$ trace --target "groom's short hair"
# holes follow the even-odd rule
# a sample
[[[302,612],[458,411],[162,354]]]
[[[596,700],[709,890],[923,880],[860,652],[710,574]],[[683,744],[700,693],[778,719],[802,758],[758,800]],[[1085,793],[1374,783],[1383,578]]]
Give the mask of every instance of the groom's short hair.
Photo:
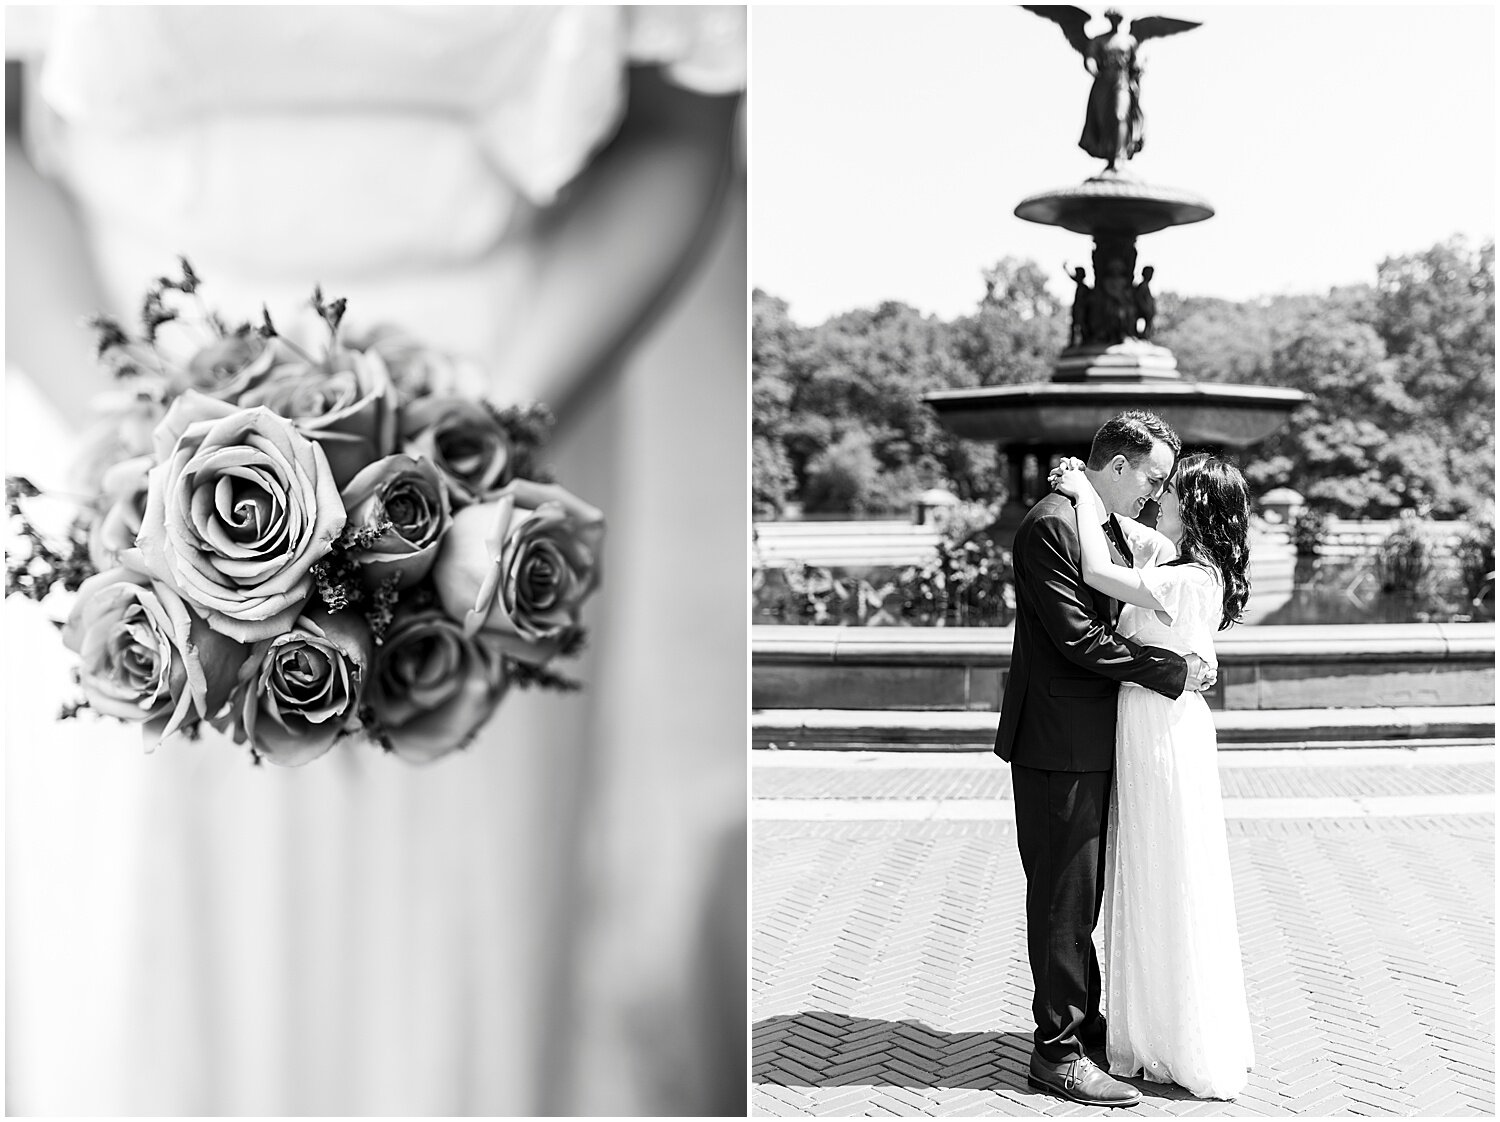
[[[1132,466],[1149,455],[1155,443],[1160,442],[1171,448],[1174,459],[1181,453],[1181,442],[1174,430],[1155,414],[1144,410],[1130,410],[1113,417],[1096,431],[1086,465],[1093,470],[1101,470],[1117,455],[1124,455]]]

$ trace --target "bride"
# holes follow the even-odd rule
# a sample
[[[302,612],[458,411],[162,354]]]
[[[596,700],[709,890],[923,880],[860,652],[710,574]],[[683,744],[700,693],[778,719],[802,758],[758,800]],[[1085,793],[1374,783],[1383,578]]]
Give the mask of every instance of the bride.
[[[186,254],[226,317],[291,316],[316,284],[348,301],[351,327],[390,321],[432,344],[482,361],[496,400],[544,399],[561,417],[551,451],[560,477],[610,517],[605,586],[585,611],[593,649],[569,670],[588,684],[578,696],[511,694],[472,749],[419,768],[360,745],[343,745],[306,769],[257,768],[225,739],[170,743],[143,757],[137,734],[99,720],[54,721],[68,669],[56,632],[36,604],[7,601],[7,1103],[12,1112],[88,1114],[742,1114],[744,853],[742,523],[744,416],[743,198],[730,169],[743,51],[743,9],[405,8],[8,8],[7,121],[7,469],[66,490],[71,448],[103,383],[81,317],[102,308],[130,322],[144,288]],[[684,285],[684,267],[703,257],[707,271]]]
[[[1111,1074],[1179,1084],[1200,1098],[1232,1099],[1244,1088],[1253,1056],[1211,715],[1201,694],[1188,692],[1174,700],[1126,682],[1120,691],[1103,901],[1105,1044]],[[1216,666],[1212,634],[1238,620],[1248,597],[1248,490],[1234,465],[1200,453],[1182,458],[1160,499],[1156,532],[1124,519],[1137,568],[1113,563],[1102,524],[1108,516],[1077,459],[1066,458],[1050,476],[1056,489],[1074,500],[1085,584],[1125,603],[1117,631],[1137,642],[1195,655]]]

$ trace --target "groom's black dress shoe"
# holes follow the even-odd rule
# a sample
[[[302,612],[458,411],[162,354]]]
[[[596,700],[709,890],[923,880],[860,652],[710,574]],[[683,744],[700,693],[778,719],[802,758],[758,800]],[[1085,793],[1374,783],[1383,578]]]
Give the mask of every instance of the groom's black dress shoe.
[[[1133,1087],[1111,1077],[1086,1057],[1055,1065],[1033,1053],[1030,1060],[1028,1082],[1032,1087],[1053,1092],[1078,1103],[1102,1106],[1132,1106],[1140,1103],[1140,1093]]]

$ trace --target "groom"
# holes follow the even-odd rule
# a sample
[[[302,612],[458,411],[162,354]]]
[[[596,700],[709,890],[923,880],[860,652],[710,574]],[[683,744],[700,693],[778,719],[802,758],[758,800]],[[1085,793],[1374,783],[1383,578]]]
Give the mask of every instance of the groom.
[[[1011,670],[1006,683],[995,750],[1012,768],[1018,846],[1027,881],[1028,952],[1034,983],[1034,1048],[1029,1067],[1029,1083],[1089,1105],[1128,1106],[1139,1102],[1139,1092],[1096,1067],[1085,1053],[1104,1044],[1100,973],[1092,938],[1102,902],[1105,834],[1114,762],[1118,682],[1132,681],[1171,698],[1212,684],[1212,671],[1197,658],[1137,644],[1114,633],[1120,604],[1083,584],[1075,514],[1069,498],[1052,492],[1034,504],[1018,528],[1013,553],[1017,609]],[[1138,517],[1146,501],[1160,497],[1182,446],[1176,433],[1154,414],[1133,410],[1110,419],[1095,434],[1085,472],[1112,516],[1105,529],[1123,564],[1132,560],[1114,516]]]

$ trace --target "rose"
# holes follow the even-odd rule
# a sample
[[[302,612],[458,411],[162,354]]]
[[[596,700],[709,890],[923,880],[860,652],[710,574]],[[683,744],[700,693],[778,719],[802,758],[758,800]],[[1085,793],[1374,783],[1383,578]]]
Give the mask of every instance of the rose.
[[[471,399],[455,397],[428,397],[409,403],[402,412],[400,437],[407,453],[429,457],[444,475],[456,506],[494,498],[510,480],[511,457],[510,440],[496,419],[485,406]]]
[[[154,430],[165,416],[173,392],[168,380],[152,375],[137,375],[131,379],[128,389],[113,390],[96,395],[90,407],[100,418],[95,431],[110,438],[107,443],[113,448],[118,448],[123,454],[115,459],[144,454],[152,450]]]
[[[244,407],[265,407],[293,421],[300,433],[322,445],[337,484],[344,487],[364,466],[395,451],[398,397],[380,356],[341,348],[333,350],[323,361],[312,362],[278,340],[215,395]]]
[[[396,454],[377,461],[359,472],[340,495],[348,515],[348,529],[372,534],[383,525],[387,527],[379,536],[363,544],[355,534],[356,545],[348,550],[348,556],[362,567],[365,580],[373,586],[396,576],[399,588],[408,588],[428,574],[436,558],[439,544],[450,524],[451,512],[447,489],[440,473],[429,459]]]
[[[149,749],[154,743],[216,714],[228,698],[246,650],[241,644],[215,631],[191,612],[180,596],[143,573],[139,554],[131,549],[122,556],[123,565],[84,580],[63,630],[63,643],[80,656],[79,681],[92,709],[126,721],[141,721]]]
[[[524,661],[540,664],[551,658],[577,630],[581,604],[599,583],[599,556],[604,530],[603,514],[557,485],[518,480],[503,488],[498,499],[457,511],[432,573],[443,607],[471,635],[481,629],[497,637],[506,653]]]
[[[379,731],[395,753],[414,762],[427,762],[464,746],[495,710],[508,684],[498,643],[487,635],[466,636],[461,625],[434,607],[413,612],[398,611],[378,648],[367,697]]]
[[[477,364],[431,348],[399,328],[389,325],[377,325],[361,335],[348,336],[349,346],[377,354],[383,360],[403,402],[433,395],[477,398],[484,389],[485,376]]]
[[[159,462],[150,472],[147,503],[137,541],[149,572],[184,598],[218,630],[247,643],[280,633],[296,619],[313,588],[312,566],[330,551],[345,523],[345,512],[322,448],[301,436],[289,421],[265,409],[239,409],[190,390],[176,400],[155,433]]]
[[[236,393],[245,387],[239,376],[264,356],[268,348],[264,339],[248,330],[243,330],[237,333],[223,336],[196,352],[188,362],[189,382],[191,386],[212,394]]]
[[[353,612],[330,613],[319,607],[299,617],[289,630],[253,645],[241,668],[226,724],[238,744],[248,742],[256,754],[278,764],[294,767],[322,756],[351,724],[358,711],[373,656],[373,640],[364,618]]]
[[[155,376],[139,375],[131,378],[129,388],[100,393],[92,402],[89,410],[98,418],[90,422],[80,441],[84,451],[73,466],[69,477],[82,491],[95,492],[102,490],[104,477],[113,465],[151,452],[154,445],[153,433],[166,414],[172,392],[165,380]]]
[[[134,548],[146,506],[149,472],[155,461],[150,455],[135,457],[113,465],[105,471],[101,484],[106,504],[104,511],[90,529],[89,554],[96,573],[118,566],[120,554],[125,550]]]

